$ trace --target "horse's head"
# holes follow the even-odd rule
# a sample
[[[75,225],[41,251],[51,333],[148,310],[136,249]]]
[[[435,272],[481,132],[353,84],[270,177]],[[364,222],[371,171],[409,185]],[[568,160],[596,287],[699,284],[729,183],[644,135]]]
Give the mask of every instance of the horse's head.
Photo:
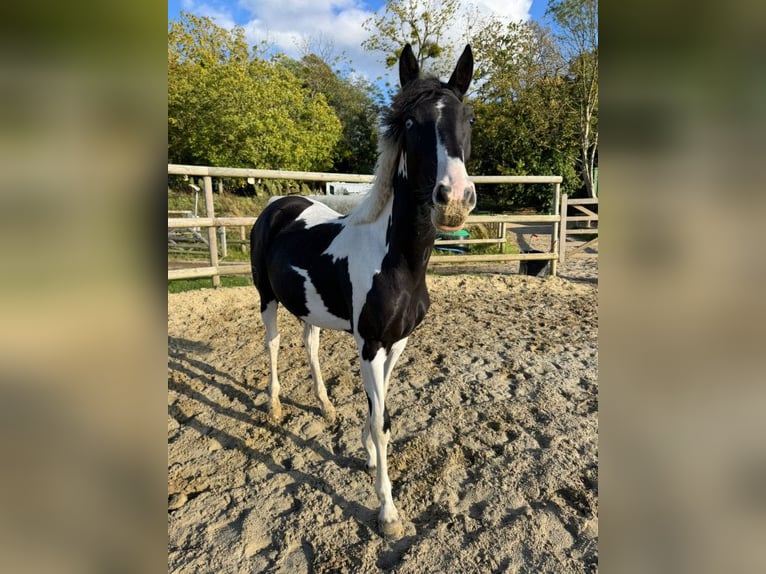
[[[420,200],[426,200],[432,207],[432,222],[439,230],[452,231],[460,229],[476,204],[475,185],[469,180],[465,166],[470,154],[471,126],[474,118],[472,109],[462,102],[471,80],[473,71],[473,58],[470,46],[466,46],[448,82],[444,83],[435,78],[420,79],[418,63],[408,43],[402,51],[399,62],[401,89],[394,99],[391,108],[384,121],[386,135],[401,142],[405,159],[399,165],[399,173],[407,178],[410,187]]]

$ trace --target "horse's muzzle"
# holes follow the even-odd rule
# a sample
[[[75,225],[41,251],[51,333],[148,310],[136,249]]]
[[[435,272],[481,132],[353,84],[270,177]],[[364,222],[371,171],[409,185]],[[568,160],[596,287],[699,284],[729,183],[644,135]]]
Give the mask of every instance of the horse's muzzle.
[[[442,184],[438,184],[434,191],[434,203],[438,205],[445,205],[453,201],[462,202],[470,206],[468,210],[472,210],[476,203],[476,196],[475,185],[469,181],[462,188],[462,194],[460,187]]]
[[[438,184],[433,192],[434,206],[432,217],[433,222],[436,228],[442,231],[456,231],[462,228],[469,214],[476,206],[476,197],[475,184],[466,180],[462,186],[451,186],[444,184]]]

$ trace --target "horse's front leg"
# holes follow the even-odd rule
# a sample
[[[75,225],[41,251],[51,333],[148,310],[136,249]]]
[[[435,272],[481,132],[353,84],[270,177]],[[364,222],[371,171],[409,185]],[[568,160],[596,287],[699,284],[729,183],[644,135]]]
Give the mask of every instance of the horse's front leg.
[[[398,539],[403,535],[402,523],[392,498],[391,487],[387,466],[387,447],[390,437],[390,420],[385,406],[386,392],[386,365],[388,358],[384,348],[378,343],[366,341],[361,346],[361,370],[369,407],[369,435],[363,437],[366,443],[371,440],[374,451],[376,472],[375,487],[381,506],[379,514],[379,525],[384,537]],[[368,447],[368,454],[373,454]]]
[[[368,413],[362,434],[362,442],[368,455],[366,467],[369,473],[375,475],[377,464],[377,452],[371,436],[370,421],[372,409],[371,402],[368,395]],[[386,357],[384,365],[384,389],[386,396],[389,388],[391,374],[396,363],[404,349],[408,340],[406,337],[393,344],[391,350]],[[385,421],[386,412],[384,409],[384,425]]]

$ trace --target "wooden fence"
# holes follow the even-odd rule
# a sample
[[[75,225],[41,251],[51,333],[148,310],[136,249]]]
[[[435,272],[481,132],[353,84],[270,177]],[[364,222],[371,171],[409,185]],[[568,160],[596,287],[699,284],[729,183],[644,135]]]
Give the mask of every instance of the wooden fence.
[[[168,230],[189,229],[207,229],[206,240],[209,266],[168,270],[168,280],[212,277],[213,286],[219,286],[221,275],[250,275],[250,263],[221,263],[219,257],[218,230],[227,227],[252,227],[257,217],[216,217],[213,202],[213,177],[253,178],[266,179],[287,179],[303,181],[342,181],[356,183],[370,183],[374,179],[372,175],[326,173],[197,166],[168,164],[168,174],[202,177],[204,183],[205,217],[168,217]],[[550,227],[551,241],[549,251],[511,254],[433,255],[429,264],[472,262],[499,262],[537,260],[547,260],[551,262],[551,275],[556,276],[558,262],[564,260],[563,250],[567,234],[578,233],[561,224],[562,218],[560,185],[562,180],[561,176],[475,176],[470,179],[476,184],[516,184],[547,183],[552,185],[553,203],[552,215],[473,215],[468,217],[466,225],[482,224],[495,231],[495,237],[476,239],[439,240],[436,245],[491,243],[505,245],[508,226],[515,224],[539,224]],[[574,205],[584,200],[568,200],[567,205]],[[569,217],[568,221],[582,220],[575,217]],[[590,220],[597,220],[597,216],[591,216]],[[220,236],[225,240],[225,233]]]
[[[598,243],[598,226],[592,226],[598,222],[598,213],[588,206],[598,206],[598,198],[569,199],[567,194],[563,194],[561,200],[561,211],[559,263],[563,264],[567,258],[586,257],[598,257],[598,253],[586,252],[585,249],[596,247]],[[595,237],[586,239],[570,249],[567,246],[567,235],[587,235]],[[588,226],[577,228],[568,227],[569,222],[580,223],[585,222]],[[575,215],[569,215],[569,206],[574,208]]]

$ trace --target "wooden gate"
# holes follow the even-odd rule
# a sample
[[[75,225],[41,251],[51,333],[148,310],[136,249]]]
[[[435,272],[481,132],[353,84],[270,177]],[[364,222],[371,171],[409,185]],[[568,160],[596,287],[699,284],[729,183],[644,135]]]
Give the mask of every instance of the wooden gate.
[[[567,258],[586,257],[598,257],[598,253],[586,252],[586,249],[598,246],[598,198],[568,199],[567,193],[561,195],[561,214],[559,248],[559,264],[563,264]],[[581,240],[574,245],[567,246],[567,235],[581,235],[596,236]],[[570,207],[574,213],[570,215]],[[595,209],[586,206],[596,206]],[[573,226],[567,225],[574,222]]]

